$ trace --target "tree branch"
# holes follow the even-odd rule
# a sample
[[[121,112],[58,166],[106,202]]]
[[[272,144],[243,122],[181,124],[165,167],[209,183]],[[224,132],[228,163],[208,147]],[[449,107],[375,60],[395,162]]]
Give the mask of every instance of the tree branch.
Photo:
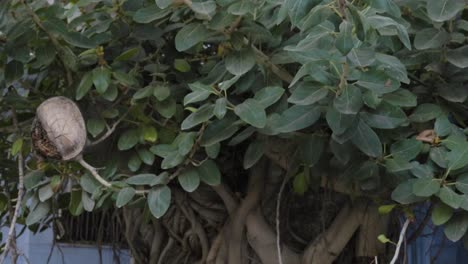
[[[404,224],[400,233],[399,237],[399,241],[398,241],[394,256],[393,257],[390,263],[391,264],[395,264],[398,259],[400,249],[402,244],[405,237],[405,234],[407,229],[410,222],[410,219],[407,219]]]
[[[19,150],[17,158],[18,158],[18,173],[19,177],[18,188],[18,192],[16,204],[13,217],[11,221],[8,235],[4,251],[1,257],[0,262],[3,264],[9,251],[12,244],[16,239],[16,228],[15,228],[20,210],[24,193],[24,161],[22,153],[22,150]],[[17,129],[17,133],[20,134],[18,122],[15,109],[12,109],[12,117],[14,125]]]

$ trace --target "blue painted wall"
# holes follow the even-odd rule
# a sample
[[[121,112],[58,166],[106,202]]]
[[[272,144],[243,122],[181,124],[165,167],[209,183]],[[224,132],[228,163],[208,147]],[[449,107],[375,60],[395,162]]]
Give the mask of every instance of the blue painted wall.
[[[27,230],[18,238],[17,245],[20,254],[25,255],[19,258],[18,264],[28,264],[24,257],[28,258],[30,264],[46,264],[53,244],[53,233],[51,229],[45,231],[35,235],[31,232]],[[65,244],[59,244],[64,258],[56,246],[51,257],[50,264],[84,264],[99,264],[99,252],[97,247],[89,245]],[[112,248],[103,245],[101,252],[102,252],[102,264],[111,264],[118,263],[114,259]],[[128,250],[120,250],[119,258],[121,264],[130,264],[130,256]],[[7,235],[7,229],[2,230],[5,239]],[[22,228],[18,225],[17,232]],[[11,263],[8,259],[7,263]]]
[[[435,226],[430,219],[428,223],[424,228],[420,236],[412,243],[408,245],[408,264],[468,264],[468,250],[464,248],[463,244],[461,240],[455,243],[446,238],[442,226],[439,227]],[[430,203],[427,203],[423,206],[419,207],[415,213],[416,219],[415,223],[408,229],[407,236],[411,236],[412,232],[416,229],[426,214]],[[430,261],[434,258],[434,263]]]

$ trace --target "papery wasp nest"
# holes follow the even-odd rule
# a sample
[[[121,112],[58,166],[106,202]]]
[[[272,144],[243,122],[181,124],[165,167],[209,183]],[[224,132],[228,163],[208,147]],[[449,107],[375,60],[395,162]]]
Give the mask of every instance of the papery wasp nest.
[[[71,160],[78,157],[82,152],[86,143],[86,126],[82,115],[77,105],[71,100],[61,96],[50,98],[39,105],[36,112],[36,116],[33,122],[31,135],[34,151],[44,158],[50,158],[60,160]]]

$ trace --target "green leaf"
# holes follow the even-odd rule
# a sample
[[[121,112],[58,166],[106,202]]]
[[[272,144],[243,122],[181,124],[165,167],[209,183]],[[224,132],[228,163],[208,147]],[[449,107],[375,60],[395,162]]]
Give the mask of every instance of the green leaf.
[[[255,55],[254,51],[250,48],[245,48],[241,50],[229,53],[225,59],[225,63],[226,67],[227,70],[234,75],[241,75],[247,72],[251,69],[252,69],[255,64]]]
[[[313,106],[304,106],[296,105],[291,107],[282,113],[278,124],[275,128],[278,132],[283,133],[287,133],[303,129],[312,125],[319,119],[321,113],[317,107]]]
[[[205,100],[209,97],[212,92],[211,91],[201,90],[197,90],[187,94],[184,98],[184,105],[186,105],[197,102]]]
[[[336,97],[334,101],[334,107],[340,112],[344,114],[356,114],[361,108],[363,104],[362,97],[362,95],[360,89],[352,85],[348,85],[340,95],[340,96]]]
[[[158,6],[153,4],[147,7],[142,8],[136,11],[133,16],[133,20],[138,23],[149,23],[155,20],[163,18],[171,12],[171,10],[164,10],[162,9]]]
[[[334,134],[339,135],[344,133],[355,121],[356,115],[347,115],[339,112],[332,106],[330,106],[327,111],[326,116],[326,118],[328,125],[332,130]]]
[[[13,144],[11,148],[11,153],[14,157],[19,152],[22,150],[23,142],[23,138],[18,138]]]
[[[140,50],[140,47],[136,47],[127,50],[123,52],[118,56],[113,60],[115,61],[125,61],[129,60],[138,54]]]
[[[86,210],[88,212],[92,212],[94,208],[96,203],[95,202],[90,196],[87,192],[83,191],[82,192],[82,202],[84,210]]]
[[[328,94],[328,89],[311,83],[306,83],[304,82],[294,89],[291,95],[288,99],[288,102],[298,105],[310,105],[315,103],[325,98]]]
[[[65,34],[61,34],[64,40],[73,46],[87,49],[94,48],[98,45],[93,40],[89,38],[78,32],[68,32]]]
[[[374,63],[376,59],[376,55],[375,50],[367,48],[353,48],[350,53],[348,53],[347,57],[350,61],[352,65],[360,67],[366,67]]]
[[[26,174],[24,180],[24,184],[27,190],[30,190],[38,185],[41,181],[45,175],[43,170],[33,170],[35,171],[31,171]]]
[[[463,200],[463,196],[460,195],[456,193],[450,188],[446,186],[442,186],[438,194],[439,198],[446,204],[455,209],[458,209]]]
[[[267,118],[266,120],[266,115],[265,111],[263,107],[257,100],[249,98],[242,103],[236,106],[234,109],[235,114],[241,118],[242,120],[251,125],[258,128],[263,128],[266,124]]]
[[[68,209],[73,216],[77,216],[79,215],[83,212],[82,193],[84,193],[80,190],[72,190],[71,193],[70,203],[69,204]]]
[[[396,91],[395,92],[383,95],[383,100],[393,105],[403,107],[415,107],[417,104],[417,99],[415,95],[409,91],[404,89],[400,89]]]
[[[95,137],[101,133],[105,128],[105,121],[101,119],[97,119],[93,118],[87,120],[87,129],[90,134],[94,137]]]
[[[251,142],[248,147],[244,156],[243,164],[243,168],[245,169],[249,169],[250,168],[257,163],[264,154],[265,152],[265,142],[260,140],[256,140],[252,142]]]
[[[173,0],[155,0],[156,4],[159,8],[164,9],[168,7],[172,4],[173,4]]]
[[[347,55],[352,49],[354,46],[352,35],[352,33],[353,27],[351,23],[345,20],[340,24],[339,29],[340,31],[336,39],[336,47],[343,55]]]
[[[197,168],[200,179],[207,184],[213,186],[219,185],[221,182],[221,174],[216,163],[212,160],[207,160],[204,162]]]
[[[189,63],[184,59],[175,59],[174,62],[174,68],[180,72],[189,72],[191,69],[191,67]]]
[[[383,234],[381,234],[377,237],[380,242],[385,244],[386,243],[390,242],[392,241]]]
[[[76,93],[76,97],[75,95],[76,100],[80,100],[81,99],[87,94],[91,87],[93,83],[93,77],[92,72],[86,72],[83,76],[77,88]]]
[[[186,130],[191,128],[197,125],[207,121],[214,115],[214,105],[209,104],[205,104],[199,109],[195,112],[189,115],[181,124],[181,128],[182,130]]]
[[[188,192],[192,192],[196,190],[198,187],[200,183],[200,177],[198,172],[196,168],[191,168],[182,172],[178,177],[179,184],[181,185],[184,190]]]
[[[127,187],[120,190],[117,196],[116,205],[117,208],[120,208],[124,206],[130,202],[133,198],[135,195],[135,189],[130,187]]]
[[[451,218],[454,212],[452,208],[443,203],[437,203],[434,208],[432,212],[431,219],[432,217],[432,222],[437,226],[444,224]]]
[[[133,99],[136,100],[137,100],[149,97],[150,96],[153,94],[153,87],[151,86],[146,86],[146,87],[138,89],[134,95],[133,94]]]
[[[134,77],[129,74],[119,71],[116,71],[112,72],[113,77],[121,84],[127,87],[129,87],[134,85],[138,82],[134,79]]]
[[[413,193],[418,196],[423,197],[429,197],[438,192],[440,188],[440,182],[434,179],[430,178],[419,178],[414,181],[413,186]]]
[[[198,23],[193,23],[185,26],[176,34],[175,41],[175,47],[179,52],[184,51],[207,39],[212,33],[202,24]]]
[[[455,17],[457,13],[463,10],[465,4],[463,0],[428,0],[426,5],[427,11],[429,18],[436,22],[441,22],[449,20]]]
[[[415,48],[419,50],[439,48],[443,46],[449,39],[449,35],[443,28],[439,29],[431,28],[427,28],[422,30],[417,31],[414,40],[414,44]]]
[[[216,10],[216,3],[212,0],[207,0],[209,1],[199,2],[192,2],[192,5],[191,3],[190,8],[195,12],[204,15],[208,15],[212,13]]]
[[[215,103],[215,106],[213,112],[215,116],[219,119],[222,119],[225,115],[227,111],[227,102],[226,98],[222,97],[224,98],[218,98]]]
[[[171,92],[169,88],[165,85],[155,85],[153,91],[153,96],[154,96],[158,99],[156,100],[162,101],[166,99],[170,96]]]
[[[153,143],[157,141],[158,137],[158,133],[156,129],[152,126],[144,126],[142,129],[143,137],[145,141]]]
[[[468,45],[467,47],[466,45],[459,48],[450,50],[447,53],[447,60],[452,64],[460,68],[464,68],[468,67]]]
[[[85,173],[80,179],[80,184],[83,190],[84,190],[89,193],[94,193],[97,189],[101,187],[100,183],[97,182],[89,173]]]
[[[219,154],[221,146],[221,144],[218,143],[205,147],[205,151],[208,156],[209,157],[213,159],[217,158]]]
[[[446,236],[450,241],[455,242],[461,239],[465,234],[468,228],[468,215],[465,213],[461,213],[463,214],[458,214],[454,216],[446,223],[444,228],[444,232]]]
[[[458,175],[456,182],[456,188],[460,191],[465,194],[468,194],[468,174],[463,174],[459,176]]]
[[[157,176],[154,174],[149,173],[145,173],[143,174],[139,174],[131,177],[127,179],[126,180],[125,182],[132,185],[149,185],[155,180]]]
[[[148,150],[144,148],[140,149],[138,149],[137,152],[141,160],[142,161],[146,164],[149,165],[153,165],[155,158],[154,154]]]
[[[400,83],[393,79],[388,77],[388,75],[381,71],[374,70],[370,70],[361,74],[360,78],[356,83],[358,86],[363,87],[379,95],[381,95],[393,92],[399,89]]]
[[[175,141],[177,145],[178,143],[178,150],[181,155],[187,155],[191,150],[194,144],[197,133],[195,132],[191,132],[189,133],[180,133],[176,140]]]
[[[393,157],[408,161],[409,161],[417,157],[420,152],[422,151],[423,143],[420,141],[413,138],[409,139],[404,139],[392,144],[391,149],[391,153]]]
[[[382,34],[388,34],[388,29],[392,29],[397,31],[396,33],[398,36],[400,40],[408,50],[411,50],[411,44],[409,38],[408,33],[405,27],[401,24],[389,17],[387,17],[379,15],[373,15],[366,18],[369,25],[374,28],[380,30],[378,31]],[[394,35],[394,33],[391,34]]]
[[[468,165],[468,143],[464,142],[463,144],[458,145],[447,154],[446,158],[448,161],[448,169],[450,170],[454,170],[462,168]]]
[[[409,119],[413,122],[420,122],[420,123],[429,121],[436,118],[442,114],[442,110],[441,109],[438,105],[426,103],[418,106],[415,110],[409,117]]]
[[[308,186],[309,180],[307,175],[303,172],[301,172],[294,177],[293,184],[293,188],[294,192],[300,195],[302,195],[308,190]]]
[[[6,64],[6,65],[4,69],[4,78],[7,83],[11,83],[22,77],[24,72],[24,67],[22,63],[18,61],[13,60]]]
[[[437,118],[434,125],[434,129],[437,135],[440,137],[448,136],[450,134],[452,127],[452,125],[450,121],[447,116],[443,116],[443,115]]]
[[[399,184],[393,191],[391,195],[391,198],[401,204],[409,204],[423,200],[426,198],[419,197],[413,194],[413,184],[415,180],[416,179],[411,179]]]
[[[206,128],[205,132],[202,137],[201,142],[201,146],[209,146],[222,141],[231,137],[239,128],[239,124],[234,123],[234,118],[230,117],[226,117],[216,121],[212,123]]]
[[[376,70],[383,71],[389,76],[401,82],[408,84],[410,83],[410,81],[407,75],[407,71],[405,66],[397,57],[381,53],[376,53],[376,54],[375,58],[379,65]]]
[[[297,26],[303,17],[304,18],[307,14],[307,13],[313,6],[314,1],[302,0],[285,0],[283,4],[286,9],[288,12],[291,22],[292,26]]]
[[[354,145],[367,155],[373,157],[380,157],[382,154],[382,145],[379,138],[375,132],[366,124],[361,120],[360,120],[357,127],[357,131],[351,139]]]
[[[119,137],[118,144],[118,149],[121,150],[127,150],[132,148],[138,143],[139,139],[139,131],[136,129],[131,129],[126,131]]]
[[[168,169],[175,167],[182,163],[185,159],[185,156],[180,154],[179,151],[174,151],[176,152],[169,153],[164,159],[161,164],[161,168],[165,170]]]
[[[157,102],[155,105],[155,107],[159,114],[165,118],[171,118],[176,112],[176,103],[174,99],[170,98],[167,99],[161,102]]]
[[[107,89],[110,83],[110,79],[111,73],[106,67],[102,66],[95,68],[92,72],[93,77],[92,75],[94,86],[95,86],[98,93],[103,94]]]
[[[49,184],[42,186],[38,191],[38,196],[40,201],[43,202],[47,200],[52,197],[54,193],[50,184]]]
[[[385,215],[390,213],[397,205],[395,204],[391,204],[389,205],[383,205],[378,207],[378,210],[379,214]]]
[[[142,162],[138,155],[137,154],[133,154],[130,158],[128,162],[128,169],[129,167],[130,171],[135,172],[139,169],[142,163]]]
[[[255,93],[254,99],[258,101],[262,107],[266,109],[268,107],[272,105],[278,101],[284,93],[285,89],[279,86],[269,86],[260,90]]]
[[[154,217],[159,218],[163,216],[165,214],[169,207],[171,202],[171,191],[169,187],[165,186],[160,186],[162,187],[158,187],[154,188],[149,192],[147,201],[150,211]]]
[[[405,114],[400,108],[387,103],[381,103],[374,111],[364,112],[360,113],[360,117],[370,126],[374,128],[383,129],[393,129],[399,127],[407,121],[407,118]]]
[[[44,218],[46,217],[50,210],[50,204],[47,202],[40,202],[28,215],[26,219],[26,225],[30,226],[38,222]]]

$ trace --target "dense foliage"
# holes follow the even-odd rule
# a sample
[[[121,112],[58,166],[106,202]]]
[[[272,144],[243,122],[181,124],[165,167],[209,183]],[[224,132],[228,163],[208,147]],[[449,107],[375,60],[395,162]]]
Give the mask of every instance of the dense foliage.
[[[345,193],[378,203],[385,212],[396,206],[410,217],[413,203],[431,200],[435,205],[431,218],[436,225],[445,225],[445,234],[452,241],[468,238],[468,148],[466,124],[468,117],[468,45],[466,39],[468,20],[465,0],[208,0],[204,1],[176,0],[126,0],[32,1],[14,0],[0,2],[0,132],[0,173],[4,182],[0,208],[7,215],[11,200],[15,195],[18,174],[15,156],[21,151],[27,159],[26,198],[21,222],[33,227],[57,208],[67,208],[75,215],[109,206],[143,208],[146,218],[161,218],[174,202],[174,193],[181,189],[191,193],[204,185],[216,186],[221,183],[245,182],[247,175],[239,170],[255,168],[262,160],[287,160],[285,177],[292,177],[294,192],[302,194],[333,179],[346,187]],[[75,162],[46,161],[38,164],[31,155],[29,128],[37,106],[46,99],[59,94],[77,101],[86,119],[89,143],[83,158],[100,169],[100,173],[113,187],[105,188]],[[292,152],[274,152],[270,149],[283,145],[291,146]],[[13,127],[12,111],[17,112],[20,132]],[[227,182],[225,174],[238,174]],[[103,143],[91,143],[105,136]]]

